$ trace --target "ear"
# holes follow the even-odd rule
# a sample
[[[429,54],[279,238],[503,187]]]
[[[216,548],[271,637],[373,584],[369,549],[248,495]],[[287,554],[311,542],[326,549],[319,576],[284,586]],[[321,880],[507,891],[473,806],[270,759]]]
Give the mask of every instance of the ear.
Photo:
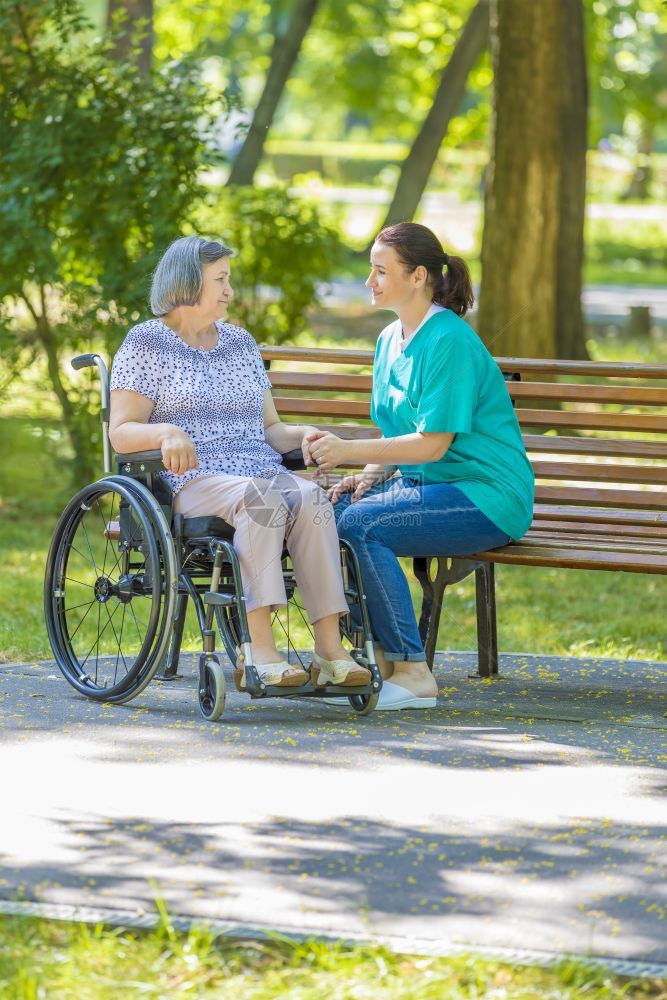
[[[413,272],[413,278],[415,287],[420,288],[426,285],[428,278],[428,270],[422,265],[418,265]]]

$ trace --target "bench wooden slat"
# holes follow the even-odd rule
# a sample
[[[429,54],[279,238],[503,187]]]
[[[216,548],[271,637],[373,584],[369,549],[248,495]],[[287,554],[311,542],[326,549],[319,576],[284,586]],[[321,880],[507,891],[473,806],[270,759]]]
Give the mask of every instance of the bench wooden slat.
[[[605,429],[641,430],[651,432],[667,431],[667,416],[658,416],[651,414],[638,414],[598,413],[575,411],[517,410],[517,416],[522,425],[555,427],[560,426]],[[321,399],[306,397],[273,397],[278,413],[319,416],[353,416],[369,419],[370,409],[369,402],[352,400]]]
[[[667,404],[667,389],[649,387],[588,385],[582,384],[509,382],[508,390],[512,398],[537,400],[542,399],[610,403],[621,403],[646,406]],[[311,372],[271,372],[268,377],[275,388],[370,393],[372,389],[372,375]]]
[[[540,532],[569,533],[575,531],[579,532],[583,537],[602,537],[609,536],[614,537],[627,536],[650,539],[667,540],[667,525],[647,525],[625,524],[621,525],[608,523],[562,521],[534,518],[529,532]]]
[[[631,464],[624,465],[592,461],[568,462],[532,461],[536,478],[547,479],[558,479],[593,482],[624,483],[667,484],[667,466],[650,466]]]
[[[347,440],[354,439],[361,439],[378,438],[382,436],[381,430],[372,424],[364,426],[337,424],[322,424],[318,422],[313,425],[319,429],[333,433]]]
[[[274,397],[274,402],[279,413],[318,416],[354,416],[369,419],[370,408],[368,402],[360,402],[352,400],[318,399],[299,397]]]
[[[667,574],[667,556],[657,555],[649,553],[632,553],[599,551],[595,553],[571,549],[564,546],[558,549],[516,543],[501,549],[496,549],[474,555],[472,559],[483,561],[506,564],[532,565],[545,567],[605,570],[616,570],[641,573]]]
[[[633,538],[601,539],[574,533],[567,535],[560,533],[535,532],[531,530],[516,544],[552,548],[559,548],[578,549],[592,551],[624,551],[634,552],[647,551],[662,555],[667,557],[667,541],[659,542],[654,539],[649,540]]]
[[[276,361],[314,362],[318,364],[348,364],[373,366],[374,351],[366,349],[320,348],[301,348],[260,345],[260,349],[263,359],[270,361]]]
[[[661,364],[625,362],[603,362],[557,359],[513,358],[496,357],[496,361],[503,372],[509,374],[515,372],[539,374],[591,376],[609,378],[654,379],[667,379],[667,365]],[[267,360],[300,361],[313,362],[320,364],[338,364],[371,365],[373,361],[374,351],[369,349],[313,348],[297,348],[285,346],[261,345],[260,349],[263,357]]]
[[[575,437],[559,435],[535,434],[523,434],[524,444],[528,452],[546,452],[593,455],[613,456],[646,457],[660,459],[667,459],[667,441],[644,441],[597,437]]]
[[[586,523],[609,524],[619,524],[624,526],[628,524],[645,525],[667,525],[667,512],[644,510],[592,508],[577,505],[567,506],[559,504],[537,502],[534,507],[534,517]]]
[[[648,363],[620,362],[603,362],[557,359],[513,358],[496,357],[496,361],[504,373],[527,372],[538,374],[569,375],[591,375],[596,377],[658,379],[667,379],[667,365]],[[372,364],[375,351],[368,349],[315,348],[298,348],[286,346],[261,345],[260,350],[265,360],[304,361],[322,363]]]
[[[537,485],[535,491],[535,497],[538,502],[543,501],[562,504],[570,502],[577,505],[610,507],[633,508],[656,510],[662,510],[667,508],[667,492],[657,491],[644,491],[601,489],[594,487],[580,487],[548,486]]]
[[[638,431],[657,433],[667,432],[667,416],[643,413],[610,413],[602,411],[517,409],[516,414],[521,426],[543,426],[551,428],[562,427],[607,430]]]
[[[269,379],[274,387],[285,389],[302,389],[328,391],[351,391],[369,394],[372,388],[372,376],[351,374],[298,372],[277,372],[269,371]]]
[[[584,361],[562,359],[544,359],[495,357],[496,362],[504,373],[511,373],[515,372],[537,374],[588,376],[612,378],[667,379],[667,365],[656,363],[610,362]]]
[[[577,401],[607,403],[624,403],[630,405],[667,405],[667,389],[662,388],[621,385],[605,385],[525,382],[514,381],[506,384],[511,397],[515,399],[550,399],[562,401]]]

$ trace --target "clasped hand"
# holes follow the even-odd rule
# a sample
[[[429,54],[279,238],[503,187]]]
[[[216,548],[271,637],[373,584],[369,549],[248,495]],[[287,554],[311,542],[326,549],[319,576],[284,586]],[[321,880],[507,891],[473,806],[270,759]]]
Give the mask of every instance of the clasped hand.
[[[316,475],[324,474],[330,471],[345,461],[346,442],[332,433],[321,431],[313,431],[305,436],[303,446],[304,459],[307,465],[312,464],[316,465]]]

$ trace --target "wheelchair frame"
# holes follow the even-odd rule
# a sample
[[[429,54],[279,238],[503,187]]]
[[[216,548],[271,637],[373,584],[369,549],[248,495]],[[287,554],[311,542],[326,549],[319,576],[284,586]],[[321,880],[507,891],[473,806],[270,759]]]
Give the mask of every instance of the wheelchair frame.
[[[233,528],[218,517],[186,519],[173,512],[173,494],[159,474],[164,470],[160,450],[114,456],[118,472],[112,475],[109,433],[110,392],[106,366],[99,354],[85,354],[72,359],[73,369],[97,366],[101,379],[104,477],[80,490],[69,502],[56,526],[46,565],[44,598],[47,629],[56,661],[67,681],[80,693],[94,700],[121,704],[137,696],[155,676],[164,682],[176,678],[188,602],[192,600],[202,638],[198,691],[200,712],[209,722],[219,719],[224,709],[226,693],[225,675],[216,650],[216,625],[231,663],[240,651],[245,659],[245,691],[253,698],[346,696],[356,714],[366,715],[373,711],[383,683],[373,650],[373,642],[358,561],[352,548],[341,539],[342,566],[347,602],[358,606],[361,629],[352,628],[350,614],[341,618],[341,633],[351,644],[351,655],[371,670],[371,682],[363,687],[328,685],[315,688],[311,682],[292,688],[264,683],[254,664],[239,562],[233,546]],[[138,649],[129,666],[121,646],[126,615]],[[109,628],[118,643],[114,665],[106,663],[110,656],[100,652],[100,638]],[[283,552],[288,609],[296,586],[287,569],[288,553]],[[300,450],[282,457],[290,469],[304,468]],[[97,610],[97,635],[84,657],[84,651],[95,628],[95,606]],[[85,597],[82,603],[66,606],[70,597]],[[136,613],[147,609],[150,605],[147,623]]]

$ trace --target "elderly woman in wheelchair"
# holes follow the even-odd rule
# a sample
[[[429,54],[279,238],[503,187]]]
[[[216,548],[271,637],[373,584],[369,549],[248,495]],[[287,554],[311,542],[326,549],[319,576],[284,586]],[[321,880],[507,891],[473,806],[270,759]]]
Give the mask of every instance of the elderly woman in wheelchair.
[[[189,236],[175,241],[160,259],[151,284],[151,310],[156,317],[131,328],[115,357],[111,377],[110,413],[106,414],[103,362],[94,354],[75,360],[75,367],[96,362],[103,376],[103,410],[121,476],[110,476],[80,491],[61,517],[50,551],[45,587],[47,626],[58,664],[71,684],[89,697],[119,702],[133,698],[163,666],[163,676],[175,673],[188,598],[193,598],[204,642],[200,665],[200,707],[206,718],[218,718],[224,704],[224,676],[214,653],[213,619],[215,615],[226,650],[236,659],[234,678],[237,688],[255,695],[348,693],[352,707],[364,714],[373,708],[382,683],[375,659],[353,551],[341,552],[331,505],[319,485],[289,472],[282,456],[296,451],[304,466],[314,465],[307,438],[316,428],[284,424],[277,414],[259,350],[248,332],[225,321],[231,299],[230,252],[223,244]],[[293,597],[296,586],[301,596],[300,617],[311,624],[314,646],[310,671],[284,658],[277,646],[271,620]],[[348,599],[361,605],[363,658],[342,643],[342,619],[349,622]],[[131,637],[131,650],[125,650],[124,632]],[[170,644],[169,671],[163,665]]]

